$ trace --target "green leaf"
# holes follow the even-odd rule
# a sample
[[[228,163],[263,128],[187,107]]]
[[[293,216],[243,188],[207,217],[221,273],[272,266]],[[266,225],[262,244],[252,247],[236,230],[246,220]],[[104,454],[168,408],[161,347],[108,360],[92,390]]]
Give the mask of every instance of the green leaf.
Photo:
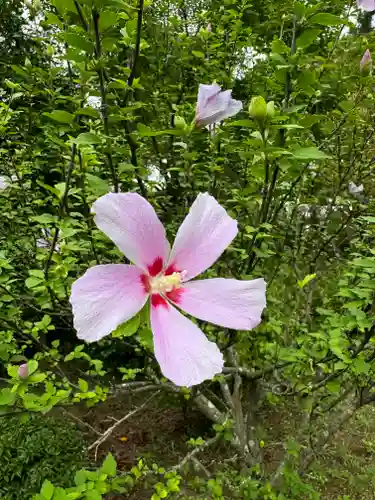
[[[374,224],[375,222],[375,217],[373,216],[361,216],[361,219],[367,222]]]
[[[78,116],[81,115],[90,116],[94,118],[100,118],[100,114],[99,114],[98,110],[95,109],[89,106],[84,108],[80,108],[76,111],[76,115]]]
[[[63,13],[67,10],[72,12],[76,12],[76,9],[74,4],[74,0],[51,0],[52,5],[53,5],[62,13]]]
[[[85,132],[87,133],[82,133],[73,141],[78,145],[86,145],[97,144],[101,144],[101,139],[96,134],[89,132]]]
[[[59,487],[57,488],[55,488],[54,497],[53,495],[53,500],[74,500],[74,497],[70,496],[65,492],[63,488]]]
[[[38,362],[36,360],[32,359],[27,362],[28,370],[29,377],[32,373],[34,373],[38,368]]]
[[[336,15],[334,15],[330,13],[320,13],[313,16],[313,17],[309,19],[309,22],[326,26],[334,26],[346,24],[350,24],[347,20],[343,19]]]
[[[4,406],[11,405],[14,401],[16,397],[16,393],[12,392],[11,391],[9,388],[5,388],[0,391],[0,406]]]
[[[298,159],[306,160],[319,159],[323,159],[330,158],[330,156],[326,155],[326,154],[315,147],[309,147],[305,148],[299,148],[292,151],[291,152],[294,157]]]
[[[102,496],[98,491],[94,490],[89,490],[85,492],[85,497],[83,497],[87,500],[102,500]]]
[[[93,193],[99,196],[108,193],[110,190],[110,186],[108,181],[92,174],[88,173],[87,172],[86,177],[87,181],[90,188]]]
[[[39,278],[35,277],[31,276],[32,277],[27,278],[25,282],[26,287],[31,289],[41,285],[43,282],[44,281]]]
[[[45,480],[43,483],[41,490],[41,495],[47,500],[51,500],[53,496],[54,490],[55,489],[53,485],[49,480]]]
[[[46,18],[44,22],[45,24],[54,25],[54,24],[60,27],[61,28],[63,28],[63,24],[57,15],[53,13],[50,12],[46,14]]]
[[[115,26],[117,22],[118,18],[118,16],[116,12],[108,10],[105,10],[101,12],[99,20],[99,29],[100,31],[104,31],[111,27]]]
[[[87,478],[87,475],[85,470],[80,470],[76,472],[74,481],[77,486],[81,485],[85,483]]]
[[[110,476],[115,476],[116,474],[117,469],[117,465],[116,461],[111,453],[109,453],[104,461],[102,466],[100,470],[101,473],[106,474]]]
[[[92,42],[88,41],[87,39],[82,36],[75,33],[64,33],[60,36],[67,42],[69,46],[81,49],[82,50],[89,53],[93,52],[94,47]]]
[[[255,124],[254,121],[243,119],[245,120],[237,120],[225,123],[225,127],[233,127],[233,126],[249,128],[255,128]]]
[[[89,388],[87,381],[82,379],[79,379],[78,382],[79,387],[82,392],[87,392]]]
[[[140,325],[140,315],[138,314],[131,319],[127,322],[119,326],[116,330],[112,332],[112,336],[116,338],[123,337],[128,337],[134,335],[137,331]]]
[[[353,361],[352,365],[356,372],[359,373],[363,373],[367,374],[368,373],[370,368],[370,364],[365,361],[365,360],[361,358],[357,358]]]
[[[308,47],[310,45],[317,39],[321,32],[321,29],[312,28],[304,31],[298,38],[296,42],[297,48],[303,49]]]
[[[149,127],[143,124],[139,123],[137,126],[138,132],[141,137],[151,137],[165,135],[182,135],[185,133],[179,129],[175,129],[161,130],[157,131],[153,130]]]
[[[298,280],[298,285],[301,289],[303,288],[311,281],[315,278],[316,278],[316,274],[314,273],[315,274],[310,274],[306,276],[305,276],[303,280]]]
[[[75,116],[72,114],[66,111],[60,110],[56,110],[50,113],[43,113],[47,116],[53,120],[58,122],[61,123],[68,124],[72,124],[74,120]]]

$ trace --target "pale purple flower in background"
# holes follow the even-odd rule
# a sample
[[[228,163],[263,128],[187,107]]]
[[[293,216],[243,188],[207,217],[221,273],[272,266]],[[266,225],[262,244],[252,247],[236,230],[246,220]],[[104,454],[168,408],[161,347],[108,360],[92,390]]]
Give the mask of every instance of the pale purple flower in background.
[[[364,54],[360,62],[360,69],[362,70],[366,67],[372,63],[372,58],[369,49],[367,49],[364,53]]]
[[[358,8],[368,12],[374,11],[375,9],[375,0],[357,0],[357,6]]]
[[[357,196],[363,193],[364,189],[363,184],[361,184],[357,186],[354,182],[350,181],[348,184],[348,192],[354,196]]]
[[[192,386],[212,377],[223,370],[223,357],[216,344],[208,340],[198,326],[179,312],[175,306],[200,319],[228,328],[240,330],[249,330],[260,324],[262,311],[266,305],[266,282],[262,279],[247,281],[219,278],[190,281],[213,264],[233,240],[238,231],[237,223],[213,197],[206,193],[199,194],[178,231],[171,251],[165,231],[152,206],[137,193],[109,193],[98,199],[93,206],[96,224],[118,247],[134,265],[116,264],[94,266],[73,284],[70,300],[73,309],[74,323],[79,338],[89,342],[98,341],[138,313],[150,298],[150,309],[155,355],[164,376],[180,386]]]
[[[207,27],[207,31],[210,32],[212,32],[212,24],[210,23],[208,23]]]
[[[214,83],[209,85],[200,84],[199,87],[196,110],[196,126],[204,126],[213,124],[236,114],[241,110],[243,106],[241,101],[236,100],[231,97],[232,90],[221,91],[221,88],[218,84]]]
[[[26,363],[19,365],[18,374],[18,376],[23,379],[28,377],[28,367]]]

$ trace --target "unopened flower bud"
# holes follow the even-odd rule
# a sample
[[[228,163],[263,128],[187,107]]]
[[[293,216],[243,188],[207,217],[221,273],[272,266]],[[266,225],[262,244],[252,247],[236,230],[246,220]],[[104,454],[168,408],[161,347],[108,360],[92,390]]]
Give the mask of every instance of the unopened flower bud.
[[[27,378],[28,376],[28,367],[26,363],[20,365],[18,371],[18,376],[23,379]]]
[[[174,121],[175,128],[180,129],[184,129],[188,126],[187,125],[183,117],[177,116],[175,116]]]
[[[366,76],[371,72],[372,60],[371,54],[369,50],[370,49],[367,49],[364,54],[360,62],[360,71],[362,75]]]
[[[275,102],[271,101],[267,103],[267,118],[271,119],[274,118],[275,114],[275,108],[274,103]]]
[[[257,96],[252,98],[248,110],[251,117],[258,120],[263,120],[267,115],[267,106],[266,102],[262,96]]]

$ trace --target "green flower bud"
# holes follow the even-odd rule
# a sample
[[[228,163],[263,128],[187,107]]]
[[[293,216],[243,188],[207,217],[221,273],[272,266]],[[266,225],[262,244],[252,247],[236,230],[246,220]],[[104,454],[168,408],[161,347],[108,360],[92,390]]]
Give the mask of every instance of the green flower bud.
[[[276,110],[275,109],[274,103],[275,102],[271,101],[267,103],[267,118],[271,119],[274,118]]]
[[[248,110],[251,117],[258,120],[263,120],[267,115],[267,106],[266,102],[262,96],[257,96],[252,98]]]
[[[175,116],[174,121],[175,128],[180,129],[184,129],[188,126],[187,125],[185,121],[184,118],[183,118],[179,116]]]

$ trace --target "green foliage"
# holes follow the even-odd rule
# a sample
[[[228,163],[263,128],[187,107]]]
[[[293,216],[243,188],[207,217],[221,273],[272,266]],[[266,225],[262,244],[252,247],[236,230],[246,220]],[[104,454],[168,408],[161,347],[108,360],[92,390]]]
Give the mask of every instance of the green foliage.
[[[203,0],[195,1],[45,0],[29,2],[0,1],[2,43],[0,50],[0,208],[0,364],[3,378],[0,393],[0,412],[46,413],[55,406],[80,403],[92,408],[109,396],[124,398],[123,391],[169,391],[185,405],[194,405],[211,419],[222,446],[230,447],[240,459],[203,482],[195,472],[191,481],[205,498],[318,498],[319,485],[312,486],[304,474],[349,416],[374,401],[374,276],[375,272],[374,133],[375,104],[373,75],[360,73],[360,61],[365,48],[375,49],[370,14],[359,13],[342,0],[318,2]],[[75,334],[69,298],[72,283],[92,265],[124,262],[121,253],[95,226],[90,207],[98,197],[110,191],[136,191],[153,203],[171,241],[197,193],[209,191],[238,221],[239,235],[205,277],[221,276],[247,280],[263,276],[268,283],[267,306],[261,326],[249,332],[235,332],[207,324],[199,326],[225,353],[227,373],[200,387],[178,390],[163,379],[154,358],[148,306],[97,344],[84,345]],[[180,469],[149,469],[143,461],[137,462],[124,484],[117,482],[114,458],[108,457],[101,469],[77,472],[75,487],[70,478],[76,463],[57,427],[55,436],[48,416],[43,430],[34,416],[11,428],[12,419],[2,415],[0,425],[4,427],[3,457],[15,450],[19,462],[2,459],[8,485],[27,477],[26,486],[12,487],[10,499],[40,490],[38,499],[97,498],[116,488],[130,489],[138,482],[150,486],[154,499],[177,496],[184,487]],[[207,129],[194,126],[198,84],[216,81],[244,103],[239,115]],[[55,462],[38,468],[26,454],[34,449],[44,457],[54,439],[67,465],[58,468]],[[199,431],[187,441],[203,460],[211,439]],[[286,415],[276,437],[268,420],[274,411],[284,415],[292,403],[295,412]],[[264,453],[272,440],[279,444],[273,461]],[[19,377],[18,368],[27,362],[28,377]],[[350,182],[364,189],[350,192]],[[299,423],[288,429],[288,419]],[[215,459],[220,470],[221,454]],[[31,446],[20,446],[25,438]]]
[[[0,489],[0,497],[5,500],[19,500],[31,497],[31,495],[37,493],[44,482],[43,490],[44,498],[48,498],[47,492],[51,489],[47,480],[54,482],[58,486],[63,487],[69,485],[73,478],[76,471],[82,467],[87,460],[84,450],[84,442],[74,425],[62,419],[40,415],[32,416],[22,415],[11,417],[4,417],[0,419],[0,464],[1,468]]]

